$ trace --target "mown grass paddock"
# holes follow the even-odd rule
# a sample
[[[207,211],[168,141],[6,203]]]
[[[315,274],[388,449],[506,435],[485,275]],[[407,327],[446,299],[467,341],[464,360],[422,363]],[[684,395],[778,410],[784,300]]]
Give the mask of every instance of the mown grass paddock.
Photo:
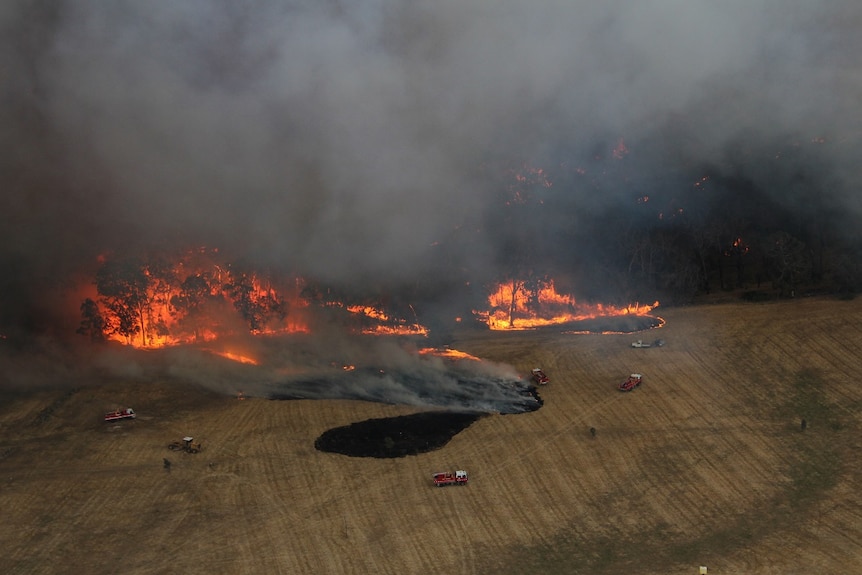
[[[791,573],[845,574],[862,564],[862,487],[858,342],[862,340],[862,302],[811,298],[777,303],[737,303],[662,310],[665,326],[644,336],[665,339],[663,348],[632,349],[630,335],[566,335],[552,332],[460,333],[451,346],[478,356],[512,364],[524,375],[539,364],[552,380],[540,390],[545,404],[537,412],[482,417],[438,450],[397,459],[355,458],[315,450],[314,443],[327,430],[365,420],[415,413],[413,408],[343,400],[299,401],[239,400],[198,388],[156,381],[145,384],[69,382],[62,389],[5,395],[0,406],[0,506],[0,572],[12,574],[123,573],[423,573],[444,570],[472,573],[692,574],[703,564],[713,573],[764,575]],[[430,473],[451,468],[470,472],[470,485],[457,489],[434,489]],[[103,425],[104,405],[133,405],[137,420]],[[200,454],[169,453],[167,442],[191,434],[204,445]],[[633,370],[645,374],[644,385],[629,394],[617,391],[617,384]]]

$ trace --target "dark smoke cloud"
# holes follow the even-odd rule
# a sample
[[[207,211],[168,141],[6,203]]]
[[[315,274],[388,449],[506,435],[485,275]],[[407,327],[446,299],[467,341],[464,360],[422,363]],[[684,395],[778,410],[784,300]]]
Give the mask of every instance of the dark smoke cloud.
[[[566,152],[577,159],[620,137],[652,149],[649,160],[721,163],[743,141],[763,150],[790,137],[820,137],[847,145],[820,159],[819,169],[838,189],[853,190],[858,179],[853,152],[858,144],[862,5],[852,0],[610,1],[487,2],[464,0],[428,4],[382,0],[336,1],[109,2],[7,1],[0,8],[0,56],[5,78],[0,96],[2,124],[0,253],[3,323],[22,322],[46,306],[30,297],[91,266],[100,253],[129,251],[159,245],[213,245],[260,264],[342,281],[371,274],[400,280],[422,271],[436,241],[445,240],[456,228],[483,225],[489,190],[476,167],[491,159],[542,160]],[[493,233],[460,254],[466,266],[494,251]],[[862,211],[858,195],[846,194],[841,202],[852,214]],[[612,207],[620,195],[610,192],[589,201]],[[566,225],[577,225],[579,213],[571,213]],[[661,163],[643,169],[667,170]]]

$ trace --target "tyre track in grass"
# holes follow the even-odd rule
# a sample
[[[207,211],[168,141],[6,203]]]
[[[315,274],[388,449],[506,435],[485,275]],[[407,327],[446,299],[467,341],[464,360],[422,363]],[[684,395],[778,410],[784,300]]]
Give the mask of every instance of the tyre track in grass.
[[[636,461],[635,456],[640,447],[636,439],[633,439],[630,431],[623,434],[629,436],[619,438],[617,447],[622,453],[620,461],[615,460],[608,466],[616,472],[606,471],[603,475],[603,479],[600,483],[605,491],[620,493],[631,491],[632,487],[639,488],[639,478],[645,475],[645,467],[639,467],[630,463]],[[573,427],[587,427],[583,424],[589,419],[594,419],[594,414],[601,411],[613,412],[618,419],[638,420],[639,407],[632,411],[620,410],[619,402],[623,401],[624,397],[634,398],[640,393],[647,393],[640,390],[631,394],[622,394],[608,387],[604,392],[613,394],[599,403],[590,405],[586,411],[581,411],[578,417],[570,417],[567,424],[559,429],[556,433],[548,433],[545,441],[537,449],[548,448],[543,446],[554,445],[555,435],[564,432]],[[536,450],[538,446],[533,445],[518,452],[519,456]],[[608,429],[602,428],[602,441],[606,442],[606,437],[613,437],[613,431],[609,434]],[[502,467],[508,465],[512,460],[508,460]],[[547,403],[542,411],[549,409]],[[552,400],[550,393],[547,402]],[[618,470],[622,466],[625,471]],[[572,483],[578,486],[578,481]],[[557,370],[562,366],[556,365]]]
[[[462,557],[461,546],[446,545],[452,536],[454,519],[442,515],[438,505],[456,497],[464,508],[461,512],[462,517],[471,517],[473,522],[469,532],[471,537],[482,538],[482,528],[474,521],[486,515],[486,510],[474,507],[471,497],[476,492],[471,488],[434,489],[430,484],[430,472],[439,468],[448,468],[449,464],[442,466],[430,462],[440,456],[435,453],[395,461],[358,459],[329,454],[318,454],[323,461],[332,463],[335,469],[341,469],[341,485],[336,494],[327,500],[326,509],[317,509],[318,513],[332,511],[339,533],[346,533],[350,539],[363,541],[364,554],[356,559],[359,565],[354,572],[404,572],[404,567],[393,569],[392,564],[412,563],[414,567],[406,571],[419,573],[447,564],[458,565],[458,557]],[[398,559],[392,559],[392,547],[399,549]],[[348,525],[344,523],[343,516],[351,517]],[[386,472],[374,472],[382,466],[386,468]],[[436,549],[443,544],[446,551]],[[424,565],[427,569],[419,569],[416,565]],[[379,477],[387,478],[382,482],[378,481]],[[322,522],[318,528],[326,529]]]
[[[600,402],[589,404],[587,400],[577,416],[569,416],[567,423],[554,432],[545,434],[545,440],[538,446],[532,445],[516,453],[521,457],[525,454],[541,449],[548,449],[548,445],[554,445],[556,436],[566,433],[572,428],[580,428],[587,429],[586,421],[595,420],[598,412],[605,412],[610,421],[615,421],[621,414],[618,403],[624,400],[625,394],[621,394],[609,386],[604,386],[601,392],[606,395]],[[608,466],[618,470],[615,472],[606,471],[598,483],[601,489],[607,492],[624,493],[631,490],[631,486],[639,486],[638,478],[644,475],[643,468],[633,467],[622,472],[617,469],[622,465],[625,469],[633,459],[632,455],[638,450],[637,442],[627,438],[621,438],[617,447],[623,453],[621,462],[615,460]],[[613,434],[606,425],[601,431],[601,441],[606,443]],[[548,392],[546,401],[546,405],[539,413],[549,411],[548,403],[553,401],[552,392]],[[637,413],[629,414],[622,410],[622,419],[633,419]],[[561,371],[566,367],[561,362],[553,369]],[[504,468],[511,464],[511,459],[500,466]],[[594,393],[591,397],[602,397],[599,393]],[[641,392],[636,392],[628,397],[632,397]],[[584,484],[576,481],[572,485]],[[595,354],[591,354],[595,362]],[[558,389],[559,385],[552,388]],[[601,497],[595,497],[596,501]]]
[[[776,489],[770,489],[770,479],[774,477],[775,465],[769,464],[763,465],[763,454],[769,454],[782,446],[769,441],[769,424],[748,417],[744,414],[735,416],[733,405],[722,404],[722,397],[717,392],[712,394],[697,389],[698,396],[689,391],[677,392],[689,406],[677,414],[681,416],[698,410],[689,407],[693,405],[699,406],[704,403],[721,406],[727,413],[719,413],[704,430],[719,435],[730,435],[729,440],[717,442],[715,448],[723,454],[721,459],[734,458],[738,460],[739,471],[734,471],[724,483],[712,481],[723,491],[729,494],[728,503],[737,505],[744,509],[752,503],[769,503],[768,498]],[[710,373],[709,366],[714,360],[706,361],[699,358],[700,372],[709,372],[715,382],[714,389],[734,389],[738,384],[730,380],[723,381],[720,377],[721,373],[714,370]],[[737,478],[749,476],[756,472],[765,488],[753,498],[747,495],[747,489],[739,486],[746,485]],[[700,460],[711,451],[701,448],[699,438],[688,442],[694,453],[695,460]],[[700,503],[712,494],[701,491],[694,501]],[[707,485],[707,477],[694,481],[693,485]],[[768,438],[751,442],[749,436],[764,436]],[[694,524],[703,520],[689,512]],[[722,471],[713,469],[706,475],[721,475],[712,471]],[[736,519],[732,515],[729,519],[731,526]],[[652,367],[647,373],[655,373]],[[675,431],[672,425],[670,431]]]
[[[24,506],[31,511],[30,518],[35,520],[6,540],[6,546],[19,538],[24,539],[19,545],[24,554],[32,554],[34,541],[39,541],[38,547],[40,554],[50,555],[63,564],[89,567],[96,571],[107,571],[110,565],[122,564],[129,568],[129,562],[123,556],[129,542],[124,535],[129,536],[134,532],[134,525],[146,524],[146,515],[138,511],[136,501],[140,498],[155,502],[163,500],[168,493],[159,473],[148,467],[120,467],[91,473],[81,470],[72,470],[71,476],[59,469],[27,482],[35,488],[30,499],[11,501],[5,497],[4,513],[14,513],[16,507]],[[160,520],[158,533],[172,533],[175,526],[187,516],[188,512],[180,508],[169,520]],[[69,532],[89,535],[87,551],[68,544]],[[98,481],[99,490],[80,490],[79,485]],[[19,560],[13,550],[6,556],[10,560]],[[47,565],[45,572],[52,572],[52,565]]]
[[[198,532],[199,540],[196,545],[166,555],[164,567],[170,570],[187,569],[192,573],[200,561],[224,565],[236,563],[258,562],[266,572],[282,573],[280,554],[273,554],[273,550],[279,548],[271,516],[283,514],[285,507],[277,504],[272,498],[266,483],[253,481],[256,474],[254,460],[261,432],[255,428],[268,417],[259,401],[225,401],[204,417],[191,416],[183,419],[183,429],[193,430],[196,437],[202,440],[205,450],[194,456],[179,455],[196,475],[194,484],[178,485],[175,497],[181,498],[193,516],[179,522],[174,529],[183,531],[187,522],[205,524],[204,528]],[[228,525],[242,525],[243,536],[224,541],[219,535],[219,529]],[[222,421],[231,421],[229,426],[217,425]],[[173,533],[173,538],[180,538],[182,533]],[[171,475],[177,475],[175,464]],[[221,545],[213,542],[223,540]]]
[[[253,457],[250,453],[235,450],[230,454],[230,449],[215,447],[220,441],[219,436],[207,429],[209,440],[213,446],[204,452],[218,461],[219,469],[223,468],[234,469],[238,472],[243,472],[249,477],[248,459]],[[190,572],[194,571],[196,560],[209,561],[216,564],[230,563],[231,559],[215,559],[215,557],[226,554],[210,547],[196,553],[187,547],[181,552],[165,553],[164,558],[160,563],[164,566],[183,567],[188,568]],[[263,498],[258,493],[245,487],[228,489],[227,494],[238,493],[237,497],[229,507],[233,509],[241,509],[240,519],[249,514],[253,515],[259,509],[272,507],[277,509],[280,505],[278,501],[271,501],[267,503],[262,503]],[[236,553],[240,562],[249,561],[263,565],[272,554],[256,552],[252,559],[248,558],[253,548],[261,548],[273,549],[272,544],[259,541],[247,536],[239,542],[231,545],[236,548]],[[295,561],[296,564],[306,568],[311,567],[320,562],[321,557],[343,557],[338,552],[338,544],[320,547],[327,539],[326,534],[321,535],[318,529],[317,544],[305,547],[314,550],[306,555],[309,559]],[[172,537],[179,537],[182,527],[185,523],[184,518],[190,514],[195,517],[201,516],[200,508],[204,506],[199,503],[190,502],[187,497],[178,499],[176,493],[172,497],[183,507],[192,509],[183,516],[175,515],[172,523],[166,531]],[[360,495],[360,508],[355,512],[349,511],[345,505],[338,506],[340,511],[354,517],[372,516],[379,515],[379,509],[374,508],[370,509],[366,506],[367,500]],[[235,436],[243,436],[244,431],[241,417],[236,417],[231,420],[239,423],[232,426],[235,431],[240,428],[239,433]],[[316,515],[318,509],[313,509],[306,506],[305,513],[308,518]],[[364,566],[377,567],[374,562],[365,558]],[[338,565],[341,572],[349,572],[344,566],[333,562],[333,566]],[[314,493],[322,490],[311,488],[303,493]],[[253,526],[249,523],[244,531],[253,532]],[[295,524],[292,529],[281,531],[288,533],[297,531]],[[175,467],[174,477],[178,476],[181,468]],[[224,461],[233,457],[239,460],[228,463]],[[200,424],[201,422],[186,421],[190,425]],[[371,569],[380,572],[386,572],[385,568]],[[345,497],[349,499],[351,491],[348,491]],[[273,572],[272,568],[267,568],[266,572]],[[358,567],[356,572],[366,571]],[[297,537],[301,541],[307,541],[302,537]],[[274,472],[283,471],[276,467]],[[310,445],[311,434],[307,439]],[[431,557],[432,553],[428,551],[427,556]],[[357,490],[353,489],[352,493],[356,494]],[[434,565],[436,561],[428,564]],[[318,484],[311,487],[319,487]],[[251,496],[246,495],[251,492]]]
[[[592,495],[582,487],[589,484],[582,475],[570,470],[579,466],[578,458],[582,448],[579,443],[584,441],[583,433],[577,433],[574,429],[586,429],[583,423],[583,414],[563,407],[557,413],[551,389],[544,408],[530,415],[502,416],[489,422],[489,427],[497,422],[511,432],[501,432],[485,452],[492,455],[481,462],[481,475],[478,480],[483,486],[487,480],[491,492],[511,493],[512,500],[504,505],[518,514],[516,520],[520,525],[535,525],[527,531],[533,540],[548,532],[548,525],[561,518],[565,520],[584,508],[584,500]],[[567,471],[548,473],[549,469],[562,467]],[[524,485],[526,489],[512,490],[511,485]],[[516,540],[525,536],[514,533],[511,537]]]
[[[782,431],[772,422],[770,413],[760,414],[744,408],[744,403],[738,413],[723,414],[722,418],[726,423],[720,434],[720,439],[735,456],[725,464],[733,464],[733,473],[728,474],[726,465],[710,470],[718,477],[729,477],[724,489],[732,491],[734,486],[727,483],[735,478],[738,483],[736,497],[744,505],[735,505],[732,498],[722,503],[731,508],[751,509],[753,517],[757,510],[773,504],[773,500],[785,487],[788,480],[781,478],[796,459],[777,434]],[[752,343],[736,331],[749,328],[743,327],[751,322],[749,317],[746,321],[730,325],[728,336],[736,343],[723,349],[718,359],[722,365],[735,367],[720,385],[715,387],[726,393],[737,393],[743,400],[760,395],[758,385],[774,385],[770,383],[741,386],[731,378],[753,373],[757,379],[761,369],[774,370],[768,361],[764,369],[762,354],[750,353]],[[745,501],[748,492],[761,496],[757,499]]]
[[[395,504],[393,511],[399,524],[410,524],[411,517],[407,509],[422,508],[420,526],[413,522],[413,533],[395,537],[404,545],[421,551],[384,563],[383,572],[392,572],[384,566],[413,565],[413,572],[422,572],[416,565],[428,566],[436,544],[445,547],[464,544],[455,540],[445,525],[454,521],[449,505],[457,499],[465,510],[458,514],[459,523],[470,524],[469,539],[474,545],[489,541],[535,541],[564,529],[557,522],[570,516],[559,510],[566,499],[587,499],[576,510],[586,513],[583,524],[588,540],[598,531],[612,535],[617,533],[617,522],[629,517],[642,518],[648,515],[645,507],[638,507],[635,499],[620,496],[630,487],[623,478],[650,472],[650,460],[633,461],[639,450],[631,440],[632,430],[622,430],[618,438],[606,427],[616,421],[621,402],[639,396],[619,394],[605,383],[597,384],[576,398],[547,389],[546,407],[534,414],[486,419],[478,423],[475,431],[493,431],[494,442],[484,444],[485,435],[471,436],[472,429],[457,437],[441,453],[419,459],[426,461],[465,461],[473,473],[474,484],[462,491],[418,491]],[[587,427],[586,420],[601,419],[599,446],[610,444],[606,469],[592,475],[600,479],[592,480],[586,476],[594,470],[583,470],[559,461],[567,448],[575,451],[590,439],[575,430]],[[696,388],[686,390],[685,402],[671,413],[682,415],[703,402],[725,406],[717,390]],[[730,409],[723,409],[709,421],[705,431],[723,434],[741,423],[729,418]],[[387,503],[369,496],[357,506],[357,513],[368,512]],[[606,489],[608,496],[577,493],[575,487],[584,484]],[[429,565],[449,564],[462,556],[450,551],[436,554],[438,559]],[[756,420],[741,427],[744,435],[762,435],[761,423]],[[614,355],[611,369],[597,365],[591,368],[600,373],[618,370],[626,361]],[[697,523],[701,517],[684,507],[677,512],[690,523]],[[561,372],[566,368],[541,358],[550,371]],[[538,480],[531,476],[531,471],[554,470]],[[584,478],[580,481],[552,479],[567,474]],[[716,441],[711,449],[723,454],[724,444]],[[643,432],[644,446],[657,438]],[[684,451],[688,461],[693,461],[697,453]],[[704,497],[693,490],[695,505]],[[713,384],[718,388],[729,383],[719,379]],[[632,416],[647,414],[641,409],[631,411]],[[699,476],[687,478],[695,483],[703,481]],[[384,527],[393,526],[394,519],[384,521]],[[650,409],[655,412],[661,404],[657,401]],[[413,469],[437,467],[418,464]],[[769,447],[771,440],[767,437],[762,442]],[[561,407],[555,412],[552,408],[555,402]],[[672,435],[675,429],[670,425],[667,432]],[[424,500],[431,502],[423,506],[417,503]],[[428,537],[415,538],[417,532]],[[736,495],[726,501],[738,501]],[[744,473],[732,470],[729,475]],[[351,509],[345,503],[340,509]],[[730,459],[737,456],[730,450]],[[355,486],[346,490],[355,493]],[[390,536],[399,535],[390,530]]]
[[[833,319],[816,316],[802,323],[805,330],[793,331],[789,334],[771,334],[763,338],[753,356],[770,354],[773,360],[770,364],[775,372],[782,372],[782,377],[772,385],[782,394],[796,394],[795,383],[799,374],[814,369],[824,382],[821,391],[830,399],[831,407],[847,416],[856,417],[860,403],[860,387],[854,383],[859,371],[858,355],[852,346],[847,346],[847,341],[858,339],[860,332],[858,324],[849,320],[847,316],[840,317],[838,330],[828,323]],[[798,418],[805,417],[803,412],[793,414]]]
[[[823,373],[829,384],[824,387],[824,393],[833,400],[836,409],[842,410],[846,416],[854,417],[858,415],[862,393],[858,384],[860,366],[859,351],[852,346],[848,346],[847,342],[862,341],[862,326],[855,322],[851,322],[846,316],[841,319],[839,326],[832,326],[827,321],[818,319],[812,322],[811,328],[817,336],[810,339],[810,352],[817,361],[812,362],[813,366]]]
[[[289,464],[288,459],[298,440],[290,440],[291,433],[305,434],[304,444],[311,445],[312,435],[290,426],[278,402],[250,401],[240,407],[249,414],[244,419],[249,425],[232,426],[236,438],[246,443],[232,454],[233,463],[219,463],[218,469],[226,469],[203,478],[222,483],[221,496],[228,508],[236,511],[235,519],[246,522],[245,532],[256,535],[236,544],[242,562],[256,563],[267,572],[314,572],[322,568],[332,572],[351,573],[342,559],[346,559],[337,551],[343,541],[336,541],[326,524],[333,523],[328,504],[309,507],[314,498],[296,498],[297,494],[325,494],[338,488],[329,481],[317,481]],[[314,409],[311,402],[291,402],[290,411],[295,421],[302,421],[309,408]],[[308,545],[304,531],[317,533],[314,545]],[[273,434],[284,435],[283,441],[274,441]],[[345,493],[342,503],[349,499],[349,494]],[[269,435],[269,441],[261,440],[264,435]]]
[[[291,532],[290,525],[297,525],[297,517],[289,513],[291,509],[275,496],[273,485],[279,485],[279,468],[265,463],[278,460],[277,454],[270,454],[268,448],[282,443],[276,441],[269,445],[261,439],[278,423],[273,422],[265,401],[232,402],[220,415],[232,425],[223,427],[214,426],[212,421],[186,421],[190,425],[204,430],[208,445],[199,457],[206,456],[214,466],[200,467],[200,491],[193,488],[184,496],[192,498],[188,504],[200,516],[215,516],[213,529],[227,522],[244,526],[241,530],[245,535],[226,542],[221,546],[199,545],[197,552],[186,551],[170,557],[168,564],[175,567],[186,566],[193,572],[197,561],[208,561],[211,556],[224,556],[216,562],[221,564],[246,563],[258,564],[266,573],[291,572],[293,558],[302,556],[279,551],[285,547],[277,534]],[[212,539],[219,540],[217,529],[212,534]]]
[[[683,499],[675,499],[668,492],[667,505],[683,504],[696,512],[688,518],[689,530],[721,516],[721,509],[729,507],[750,507],[759,502],[749,485],[736,480],[740,475],[748,477],[768,475],[759,457],[750,457],[745,438],[755,435],[747,418],[737,416],[729,395],[715,392],[728,387],[727,371],[715,368],[715,353],[710,349],[692,349],[685,355],[670,353],[650,368],[654,375],[643,385],[643,402],[649,409],[645,411],[644,431],[659,427],[667,437],[667,443],[651,448],[648,444],[642,447],[649,459],[669,459],[671,452],[676,460],[665,464],[672,469],[667,481],[677,483],[682,487]],[[729,475],[726,468],[731,464],[741,468],[738,472]],[[678,382],[667,386],[662,381]]]
[[[773,358],[769,364],[774,370],[779,371],[775,366],[775,362],[779,359],[784,359],[787,363],[791,363],[786,358],[790,358],[794,348],[796,347],[792,338],[777,339],[778,336],[772,334],[766,338],[768,342],[761,346],[772,351],[771,357]],[[787,441],[787,435],[777,447],[781,448],[788,456],[782,461],[790,466],[794,462],[794,458],[792,450],[788,450]],[[806,360],[811,361],[810,357],[803,357],[803,364]],[[756,357],[758,349],[756,349],[751,355]],[[782,433],[786,433],[787,429],[783,431]],[[760,435],[765,435],[762,431]],[[778,382],[779,385],[784,382]],[[743,352],[741,355],[746,356]]]
[[[284,532],[280,528],[285,522],[285,517],[291,519],[290,510],[273,497],[267,483],[257,482],[231,471],[204,473],[199,480],[200,486],[193,504],[201,514],[210,518],[206,531],[210,531],[213,536],[217,535],[219,525],[225,524],[242,525],[241,531],[244,535],[225,542],[220,546],[206,545],[199,548],[196,554],[183,555],[183,560],[187,562],[202,561],[213,554],[224,556],[222,562],[236,561],[240,563],[255,562],[268,573],[285,573],[285,554],[280,551],[284,546],[276,534]]]
[[[290,515],[281,515],[273,532],[281,534],[282,540],[280,544],[288,561],[285,566],[288,572],[314,572],[322,569],[328,572],[356,572],[350,565],[351,559],[338,552],[349,530],[345,517],[362,517],[362,510],[356,508],[355,487],[350,485],[349,474],[339,473],[337,458],[316,453],[312,446],[316,434],[298,423],[315,417],[315,408],[326,407],[307,401],[291,405],[292,422],[283,414],[278,437],[286,436],[282,443],[262,449],[262,461],[256,461],[254,475],[269,478],[266,496],[276,508],[291,507]],[[291,465],[289,455],[297,449],[306,450],[309,455],[317,455],[319,468],[310,474],[309,469]],[[373,571],[377,566],[372,556],[364,558],[363,564]],[[280,402],[268,402],[266,408],[280,412]],[[306,533],[314,533],[315,545],[308,546]],[[364,531],[361,520],[352,531],[354,535]],[[333,415],[344,413],[343,404],[341,408],[332,410]]]

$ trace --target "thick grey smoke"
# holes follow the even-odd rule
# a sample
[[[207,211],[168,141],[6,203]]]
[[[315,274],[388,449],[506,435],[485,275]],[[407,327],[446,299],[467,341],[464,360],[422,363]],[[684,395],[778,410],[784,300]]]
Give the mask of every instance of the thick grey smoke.
[[[5,78],[0,96],[2,131],[0,238],[4,319],[29,314],[28,296],[92,265],[98,255],[161,244],[217,246],[260,264],[342,281],[371,274],[404,278],[420,270],[435,244],[460,227],[483,225],[487,183],[477,176],[481,162],[500,159],[533,160],[567,150],[575,157],[606,141],[660,142],[655,157],[720,162],[728,147],[742,139],[767,147],[775,138],[799,137],[858,143],[862,6],[854,0],[815,2],[802,0],[506,1],[463,0],[426,3],[381,0],[164,2],[10,1],[0,6],[0,56]],[[824,161],[836,186],[855,185],[854,153],[842,148]],[[473,245],[460,256],[467,261],[485,256],[493,247]],[[859,200],[848,196],[846,208],[860,212]],[[590,201],[613,203],[613,194]],[[576,212],[566,221],[577,226]]]

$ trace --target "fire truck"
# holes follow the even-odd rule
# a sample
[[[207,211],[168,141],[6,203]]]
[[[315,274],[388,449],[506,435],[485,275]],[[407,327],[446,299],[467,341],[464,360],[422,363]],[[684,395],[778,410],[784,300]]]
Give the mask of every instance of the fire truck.
[[[534,382],[538,385],[545,385],[549,383],[549,379],[548,377],[541,368],[534,368],[531,372],[531,376]]]
[[[120,409],[107,413],[104,416],[104,421],[109,422],[113,421],[117,421],[125,419],[132,419],[136,418],[136,414],[132,408],[126,408]]]
[[[643,375],[638,373],[631,373],[628,378],[619,384],[619,391],[631,391],[640,386],[643,381]]]
[[[451,472],[442,472],[434,473],[433,478],[434,486],[441,487],[452,485],[466,485],[468,481],[468,476],[466,471],[462,470],[458,470],[453,473]]]

